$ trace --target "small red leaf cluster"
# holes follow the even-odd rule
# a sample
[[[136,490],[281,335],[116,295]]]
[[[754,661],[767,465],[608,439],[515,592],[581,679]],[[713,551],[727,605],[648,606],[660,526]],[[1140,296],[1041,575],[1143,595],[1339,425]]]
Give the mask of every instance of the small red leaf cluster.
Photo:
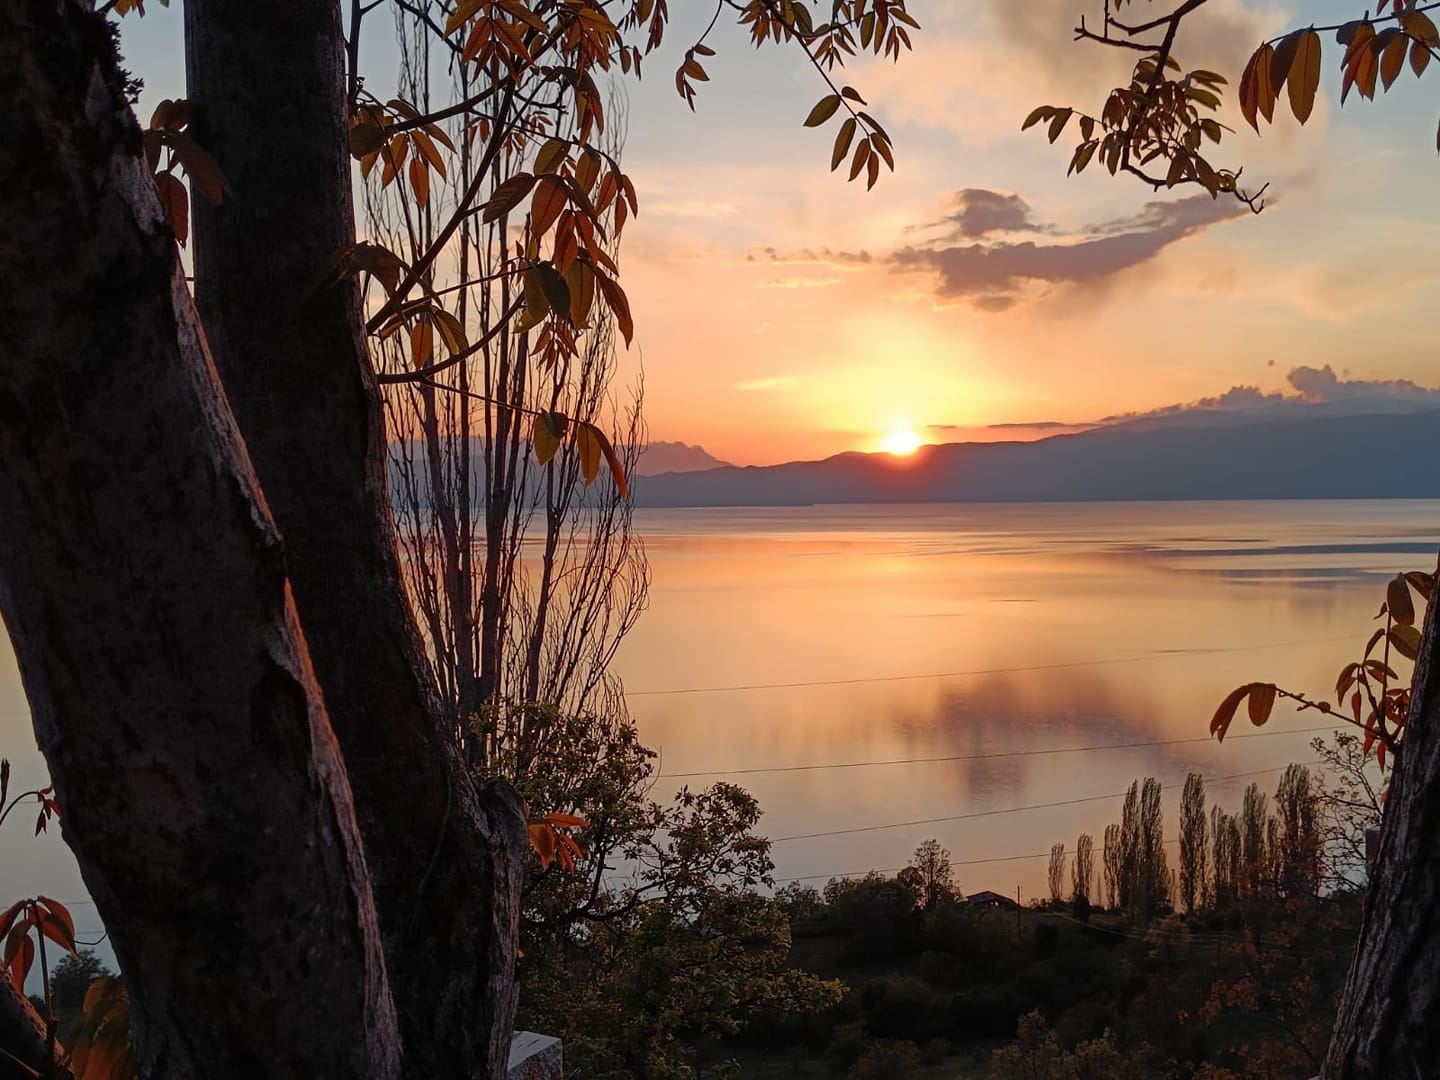
[[[587,820],[574,815],[558,813],[551,813],[535,818],[528,818],[527,829],[530,845],[539,858],[542,868],[547,868],[553,863],[558,863],[565,872],[574,872],[577,860],[583,857],[583,851],[570,831],[588,826]]]
[[[50,939],[71,955],[77,955],[73,918],[63,904],[45,896],[16,902],[0,916],[0,937],[4,942],[0,962],[16,991],[22,993],[25,981],[36,955],[36,943],[29,937],[33,929],[42,937]]]
[[[153,173],[165,218],[177,241],[184,247],[188,238],[189,216],[189,199],[185,185],[176,173],[177,168],[183,169],[195,190],[210,203],[218,206],[229,193],[229,185],[217,162],[187,131],[194,119],[194,108],[188,100],[164,99],[154,110],[149,127],[143,134],[143,144],[147,161]]]

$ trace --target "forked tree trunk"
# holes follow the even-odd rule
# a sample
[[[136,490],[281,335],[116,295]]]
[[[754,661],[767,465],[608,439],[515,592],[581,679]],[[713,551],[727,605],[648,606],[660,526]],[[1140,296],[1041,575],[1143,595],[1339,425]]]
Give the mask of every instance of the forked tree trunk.
[[[306,295],[334,253],[355,240],[346,118],[343,34],[337,0],[189,0],[185,7],[189,97],[196,107],[196,137],[219,162],[233,192],[221,206],[194,206],[195,294],[228,397],[284,540],[286,563],[318,677],[354,790],[404,1043],[407,1074],[424,1080],[473,1079],[503,1074],[516,1003],[514,971],[525,844],[519,804],[507,787],[476,791],[467,773],[458,730],[443,710],[407,602],[387,495],[383,414],[367,350],[355,282]]]
[[[1384,815],[1380,852],[1367,895],[1359,944],[1345,985],[1334,1035],[1321,1074],[1323,1080],[1427,1080],[1440,1075],[1440,657],[1437,653],[1437,602],[1427,609],[1420,654],[1415,669],[1412,707]]]
[[[138,1061],[149,1078],[392,1077],[398,1073],[399,1040],[351,793],[291,598],[281,544],[219,385],[140,148],[103,20],[70,0],[0,3],[0,8],[0,281],[0,601],[63,814],[63,826],[131,989]]]

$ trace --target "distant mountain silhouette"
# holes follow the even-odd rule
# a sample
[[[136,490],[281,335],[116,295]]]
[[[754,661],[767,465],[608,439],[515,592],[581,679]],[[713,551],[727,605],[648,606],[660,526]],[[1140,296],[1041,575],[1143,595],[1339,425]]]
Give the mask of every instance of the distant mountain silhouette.
[[[724,467],[730,467],[728,463],[715,458],[698,445],[693,446],[682,442],[657,441],[649,443],[640,455],[635,471],[637,476],[650,476],[668,473],[682,473]]]
[[[634,487],[638,506],[770,506],[848,503],[1358,498],[1373,497],[1440,497],[1440,410],[1402,415],[1359,415],[1203,426],[1124,424],[1030,442],[960,443],[924,447],[906,459],[883,454],[846,453],[823,460],[762,467],[726,467],[691,473],[638,477]]]

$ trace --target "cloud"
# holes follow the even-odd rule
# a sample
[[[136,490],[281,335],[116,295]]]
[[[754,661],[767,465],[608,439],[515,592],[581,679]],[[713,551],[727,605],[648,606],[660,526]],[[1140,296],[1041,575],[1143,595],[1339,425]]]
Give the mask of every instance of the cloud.
[[[953,209],[941,222],[952,227],[954,236],[970,239],[979,239],[993,232],[1020,231],[1034,231],[1042,228],[1031,221],[1029,204],[1017,194],[1008,194],[980,188],[967,188],[953,193]]]
[[[892,265],[901,270],[932,270],[937,278],[936,295],[943,300],[960,301],[986,313],[1010,310],[1037,286],[1080,285],[1102,281],[1155,258],[1167,247],[1211,225],[1249,213],[1241,204],[1198,195],[1173,201],[1148,203],[1137,216],[1091,226],[1077,238],[1041,243],[1030,241],[903,248],[889,257]],[[1029,210],[1020,199],[1028,223]]]
[[[1308,402],[1325,403],[1390,401],[1422,404],[1428,406],[1440,406],[1440,389],[1422,387],[1410,380],[1345,380],[1336,375],[1330,365],[1320,368],[1301,366],[1291,370],[1287,376],[1287,382]]]
[[[1104,418],[1099,424],[1145,427],[1175,424],[1221,422],[1279,416],[1336,416],[1440,410],[1440,388],[1425,388],[1408,379],[1373,380],[1345,378],[1328,365],[1318,368],[1302,365],[1291,369],[1286,376],[1288,390],[1267,393],[1254,386],[1236,385],[1221,394],[1184,404],[1174,404],[1142,412],[1121,414]]]
[[[876,61],[863,65],[857,76],[896,122],[950,130],[972,147],[1012,139],[1033,139],[1034,132],[1021,137],[1018,127],[1035,105],[1050,104],[1097,111],[1113,88],[1127,84],[1139,52],[1073,39],[1081,15],[1093,30],[1102,19],[1102,0],[977,0],[969,4],[936,5],[927,15],[925,32],[916,38],[914,52],[897,65]],[[1219,72],[1231,80],[1223,99],[1233,107],[1235,89],[1250,53],[1258,43],[1298,20],[1279,6],[1247,0],[1210,0],[1182,21],[1173,55],[1189,69],[1204,68]],[[1135,5],[1130,17],[1138,21],[1149,14],[1147,5]],[[1288,128],[1277,124],[1276,139],[1285,139]]]
[[[740,213],[740,208],[730,203],[710,201],[686,200],[666,201],[646,201],[645,209],[648,213],[680,218],[710,220],[730,218]]]
[[[876,260],[868,251],[836,251],[827,247],[790,250],[782,250],[772,246],[765,246],[746,252],[746,262],[795,263],[805,263],[818,264],[836,268],[849,268],[868,265]]]
[[[1101,3],[1076,5],[1075,0],[1030,0],[1022,5],[1009,0],[985,0],[978,6],[983,20],[1001,40],[993,47],[1046,76],[1053,84],[1079,91],[1097,87],[1113,61],[1118,55],[1133,60],[1139,55],[1086,42],[1077,43],[1072,39],[1080,14],[1085,14],[1092,29],[1100,22]],[[1239,0],[1212,0],[1181,21],[1173,53],[1186,68],[1208,68],[1238,79],[1252,49],[1284,18],[1272,10],[1258,11]],[[1145,12],[1143,6],[1128,16],[1138,23]],[[1140,40],[1155,40],[1159,34],[1143,35]]]
[[[934,435],[936,439],[951,442],[1007,442],[1034,441],[1056,435],[1083,432],[1097,427],[1096,423],[1072,423],[1057,421],[1034,421],[971,426],[952,424],[929,424],[925,430]]]
[[[839,283],[841,279],[837,277],[815,278],[790,277],[788,278],[770,279],[756,283],[755,287],[765,289],[783,289],[792,290],[810,288],[821,288],[831,286]]]
[[[988,425],[988,430],[999,431],[1014,429],[1041,430],[1080,430],[1087,429],[1094,425],[1082,423],[1071,423],[1059,421],[1035,421],[1032,422],[1000,423]]]
[[[774,375],[746,381],[735,383],[733,388],[745,392],[768,392],[785,391],[793,388],[799,382],[795,377],[788,375]]]
[[[1230,426],[1275,420],[1300,420],[1313,418],[1440,411],[1440,388],[1425,387],[1407,379],[1349,379],[1327,366],[1319,368],[1302,365],[1288,371],[1285,389],[1268,393],[1251,385],[1237,385],[1217,395],[1142,411],[1117,414],[1088,422],[1038,421],[991,424],[984,427],[954,424],[931,424],[925,429],[942,442],[1028,441],[1104,428],[1139,430]]]

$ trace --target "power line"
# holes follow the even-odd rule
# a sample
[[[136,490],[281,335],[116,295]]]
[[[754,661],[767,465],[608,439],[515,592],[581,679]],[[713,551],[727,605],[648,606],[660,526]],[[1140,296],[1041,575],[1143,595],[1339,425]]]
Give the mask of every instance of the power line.
[[[688,695],[708,693],[731,692],[930,680],[984,675],[1022,673],[1148,662],[1186,655],[1238,653],[1353,640],[1354,634],[1257,645],[1225,647],[1200,647],[1168,650],[1140,656],[1085,660],[1039,665],[1001,667],[933,673],[807,680],[783,682],[694,687],[627,690],[626,697]]]
[[[837,873],[806,875],[773,879],[777,885],[799,881],[815,880],[846,879],[866,876],[872,873],[880,874],[897,873],[906,868],[901,867]],[[1053,853],[1047,852],[962,860],[950,860],[950,866],[972,866],[1051,858]],[[1064,853],[1065,860],[1073,860],[1075,853],[1072,849]],[[1179,843],[1178,839],[1164,840],[1165,845],[1175,845]]]
[[[1206,743],[1213,742],[1213,736],[1180,739],[1144,741],[990,752],[975,754],[895,759],[883,759],[851,762],[761,767],[657,774],[656,779],[676,779],[715,776],[746,775],[859,768],[877,766],[973,761],[1056,754]],[[1288,735],[1321,733],[1333,730],[1331,726],[1231,735],[1229,739],[1273,737]]]
[[[1125,797],[1126,791],[1117,792],[1015,807],[976,811],[934,818],[800,834],[771,839],[772,845],[792,841],[880,831],[922,825],[935,824],[997,816],[1026,811],[1062,807]],[[1217,783],[1283,771],[1290,766],[1289,765],[1208,779]],[[1317,760],[1305,764],[1321,764]]]

